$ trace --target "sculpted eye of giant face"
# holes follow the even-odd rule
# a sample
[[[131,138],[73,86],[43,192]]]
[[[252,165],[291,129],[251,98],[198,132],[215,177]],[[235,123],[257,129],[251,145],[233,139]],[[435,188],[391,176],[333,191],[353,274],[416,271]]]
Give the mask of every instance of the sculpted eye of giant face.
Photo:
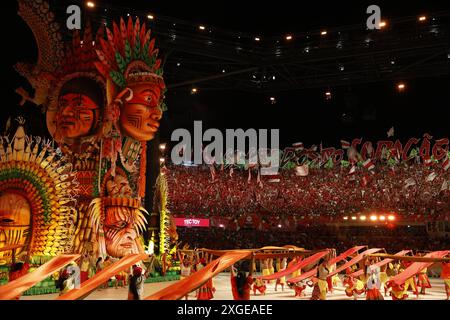
[[[31,223],[31,211],[30,206],[26,198],[18,194],[12,193],[5,193],[0,195],[0,247],[12,245],[25,245],[30,231]],[[0,252],[0,261],[2,257],[6,256],[7,252]],[[17,249],[16,254],[20,253],[21,249]]]
[[[124,105],[121,111],[120,122],[124,134],[139,141],[147,141],[153,139],[153,138],[159,127],[159,122],[162,116],[162,111],[159,106],[159,102],[161,93],[161,89],[157,86],[140,83],[133,85],[129,85],[133,92],[133,98],[129,101],[124,103]]]
[[[128,208],[115,207],[113,210],[108,210],[106,216],[104,229],[105,231],[105,235],[106,249],[108,254],[113,257],[122,257],[129,254],[138,252],[136,241],[138,234],[136,231],[136,226],[134,213]]]
[[[57,136],[63,138],[73,138],[82,137],[88,135],[94,124],[95,120],[95,112],[98,112],[99,106],[86,95],[80,94],[69,93],[60,97],[58,103],[58,112],[56,116],[56,126]]]

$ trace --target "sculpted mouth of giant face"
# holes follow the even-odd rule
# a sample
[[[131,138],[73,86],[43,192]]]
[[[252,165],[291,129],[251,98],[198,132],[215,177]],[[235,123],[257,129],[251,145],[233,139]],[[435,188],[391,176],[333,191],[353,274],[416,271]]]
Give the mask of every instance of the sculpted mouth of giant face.
[[[159,105],[161,93],[161,88],[157,85],[149,83],[137,83],[129,85],[129,87],[133,92],[133,98],[129,101],[125,102],[121,111],[120,120],[121,129],[123,130],[124,134],[139,141],[147,141],[153,139],[158,129],[160,124],[159,122],[162,117],[162,111]]]

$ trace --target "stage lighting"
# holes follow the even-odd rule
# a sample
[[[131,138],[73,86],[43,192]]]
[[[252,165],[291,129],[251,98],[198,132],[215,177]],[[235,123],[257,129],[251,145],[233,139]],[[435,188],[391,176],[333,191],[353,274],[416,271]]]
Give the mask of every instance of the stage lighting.
[[[224,228],[224,225],[223,224],[219,224],[220,229],[221,228]]]
[[[159,149],[161,150],[165,150],[166,149],[166,145],[167,144],[163,143],[159,145]]]
[[[388,24],[384,21],[382,21],[379,23],[379,27],[382,28],[386,27],[387,25]]]
[[[395,220],[395,216],[391,215],[389,215],[388,218],[389,221],[394,221]]]
[[[222,73],[226,73],[226,70],[224,69],[223,68]]]
[[[403,83],[399,83],[397,86],[398,91],[404,91],[406,87],[407,86]]]
[[[385,221],[386,220],[385,216],[380,216],[379,219],[381,221]]]
[[[358,218],[356,216],[352,216],[351,218],[352,220],[356,220]]]
[[[191,94],[196,94],[198,91],[198,89],[196,88],[192,88],[191,90]]]
[[[325,96],[326,100],[330,100],[332,96],[331,94],[331,90],[330,92],[329,90],[325,92]]]
[[[255,37],[254,40],[256,41],[260,41],[261,40],[260,37]]]
[[[159,159],[160,163],[164,163],[165,162],[165,158],[162,157]]]
[[[86,5],[91,8],[94,8],[95,7],[95,3],[90,1],[88,1]]]
[[[360,216],[360,220],[365,221],[366,220],[366,216],[365,215],[361,215],[363,216]]]
[[[278,228],[282,228],[282,225],[280,224],[279,223]]]
[[[343,216],[343,220],[348,220],[348,217],[346,215],[344,218]]]
[[[420,22],[426,21],[427,19],[427,17],[425,16],[420,16],[419,19]]]
[[[205,26],[201,25],[199,27],[200,30],[205,30]]]
[[[371,221],[377,221],[378,219],[379,218],[375,215],[371,215],[370,218]]]
[[[287,35],[286,38],[286,40],[292,40],[292,35]]]
[[[324,36],[327,34],[327,30],[326,32],[325,30],[321,32],[321,35]]]
[[[147,18],[150,20],[154,20],[154,16],[150,14],[146,16],[148,17]]]

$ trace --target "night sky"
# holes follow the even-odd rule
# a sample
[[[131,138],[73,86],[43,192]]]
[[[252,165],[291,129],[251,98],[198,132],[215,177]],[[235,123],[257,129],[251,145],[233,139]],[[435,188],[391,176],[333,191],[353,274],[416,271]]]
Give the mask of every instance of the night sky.
[[[289,146],[292,142],[302,141],[306,144],[320,144],[339,147],[339,139],[363,138],[370,140],[386,139],[386,132],[391,126],[395,127],[396,137],[404,141],[413,136],[420,138],[425,131],[437,138],[449,135],[449,123],[450,115],[449,100],[450,76],[407,80],[407,90],[401,94],[396,91],[395,83],[389,82],[331,88],[333,99],[326,101],[324,95],[325,88],[276,93],[277,104],[271,105],[268,94],[252,94],[235,91],[201,91],[196,95],[191,95],[185,87],[167,92],[167,103],[169,110],[164,116],[160,133],[160,141],[168,141],[173,130],[180,127],[191,127],[194,120],[202,120],[204,128],[213,127],[221,129],[230,128],[280,128],[281,146]],[[312,3],[287,1],[265,2],[247,0],[244,8],[241,1],[103,1],[102,3],[145,10],[197,23],[202,23],[228,29],[271,36],[320,28],[324,26],[333,27],[360,23],[366,19],[365,9],[373,1],[316,1]],[[12,67],[17,61],[36,61],[37,52],[32,33],[16,13],[15,3],[11,1],[3,12],[9,26],[3,28],[3,46],[7,54],[2,60],[2,74],[7,81],[2,81],[2,95],[6,98],[1,109],[0,133],[3,133],[7,117],[26,116],[29,134],[46,134],[45,118],[38,108],[28,103],[22,107],[18,106],[19,96],[13,91],[20,86],[28,88],[25,80],[15,73]],[[448,1],[423,1],[414,3],[410,1],[378,1],[384,17],[415,16],[424,13],[450,9]]]

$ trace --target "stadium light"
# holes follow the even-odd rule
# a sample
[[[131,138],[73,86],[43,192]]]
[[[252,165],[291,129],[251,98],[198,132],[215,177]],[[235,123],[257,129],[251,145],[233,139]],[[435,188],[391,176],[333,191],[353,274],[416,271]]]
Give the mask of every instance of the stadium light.
[[[346,215],[344,218],[343,216],[343,220],[348,220],[348,217]]]
[[[201,25],[199,27],[200,30],[205,30],[205,26]]]
[[[286,38],[286,40],[292,40],[292,35],[287,35]]]
[[[88,7],[93,8],[95,7],[95,3],[91,1],[88,1],[86,4]]]
[[[381,221],[385,221],[386,220],[385,215],[384,217],[383,215],[379,217],[380,222]]]
[[[377,221],[378,219],[379,218],[375,215],[371,215],[370,218],[371,221]]]
[[[426,21],[427,19],[427,17],[425,16],[420,16],[419,19],[420,22]]]
[[[388,218],[389,221],[394,221],[395,220],[395,216],[393,215],[389,215]]]
[[[163,143],[159,145],[159,149],[162,151],[166,149],[166,145],[167,144]]]
[[[255,37],[254,40],[256,41],[260,41],[261,40],[260,37]]]
[[[147,18],[150,20],[154,20],[154,15],[150,14],[146,16],[148,17]]]
[[[379,25],[380,28],[383,28],[387,26],[387,22],[383,21],[381,21]]]
[[[365,215],[361,215],[363,216],[360,216],[360,220],[365,221],[366,220],[366,216]]]
[[[352,220],[356,220],[358,218],[356,216],[352,216],[351,218]]]
[[[322,37],[323,36],[327,35],[327,31],[325,30],[321,32]]]

